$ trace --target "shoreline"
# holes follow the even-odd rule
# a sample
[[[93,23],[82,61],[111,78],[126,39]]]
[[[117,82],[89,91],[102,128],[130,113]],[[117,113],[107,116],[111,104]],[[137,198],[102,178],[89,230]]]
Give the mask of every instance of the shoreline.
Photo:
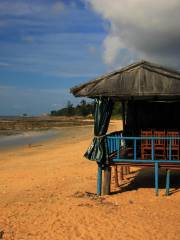
[[[0,151],[7,152],[13,150],[29,147],[34,147],[40,145],[48,144],[59,141],[60,142],[68,142],[72,140],[77,137],[76,136],[77,129],[85,129],[82,131],[81,138],[83,133],[87,137],[91,137],[87,132],[89,133],[89,129],[90,131],[94,128],[93,127],[92,125],[86,125],[84,126],[79,126],[73,127],[75,126],[59,127],[53,128],[44,130],[46,129],[24,131],[18,134],[14,135],[5,135],[2,137],[0,137]]]
[[[8,150],[24,147],[31,147],[37,145],[41,145],[50,142],[58,140],[61,141],[66,141],[66,142],[73,139],[77,137],[77,129],[81,129],[81,138],[83,133],[84,134],[83,138],[84,137],[92,139],[93,137],[93,127],[95,127],[91,124],[87,124],[85,125],[79,125],[75,126],[71,125],[67,126],[55,127],[47,129],[41,129],[23,131],[19,131],[18,134],[6,135],[0,135],[0,151],[10,151]],[[117,128],[118,123],[121,129],[121,120],[112,120],[108,131],[112,131],[116,130]],[[17,144],[16,142],[17,139]],[[115,129],[114,128],[115,125]]]

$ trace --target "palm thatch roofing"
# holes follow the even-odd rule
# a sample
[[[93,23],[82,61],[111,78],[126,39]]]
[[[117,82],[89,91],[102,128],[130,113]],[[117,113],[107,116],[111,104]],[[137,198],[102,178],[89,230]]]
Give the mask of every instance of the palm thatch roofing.
[[[117,97],[122,100],[135,99],[172,99],[180,99],[180,72],[152,63],[145,61],[140,62],[136,63],[97,78],[84,84],[71,88],[70,92],[77,97],[88,97],[93,98],[105,96],[108,97]]]

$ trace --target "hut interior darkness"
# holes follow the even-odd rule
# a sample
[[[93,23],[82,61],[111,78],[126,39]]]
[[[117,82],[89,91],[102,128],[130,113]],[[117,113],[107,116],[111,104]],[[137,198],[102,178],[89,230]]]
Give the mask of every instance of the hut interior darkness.
[[[126,128],[127,133],[128,133],[133,136],[139,136],[141,130],[151,129],[162,130],[175,130],[180,129],[180,103],[178,100],[177,102],[173,101],[139,101],[129,101],[127,107]]]
[[[180,169],[180,159],[172,159],[173,153],[173,142],[179,143],[180,139],[179,135],[171,138],[164,135],[164,139],[166,142],[165,148],[166,156],[161,159],[156,159],[156,142],[162,140],[157,137],[151,136],[149,139],[141,136],[141,131],[149,129],[166,131],[171,130],[179,132],[180,128],[180,72],[145,61],[141,61],[93,80],[75,87],[70,90],[73,95],[77,97],[89,97],[95,99],[95,110],[94,139],[84,156],[90,160],[95,160],[98,164],[98,176],[97,193],[101,195],[102,171],[104,171],[104,194],[110,194],[111,167],[118,164],[124,166],[132,166],[136,165],[150,167],[154,166],[155,170],[155,181],[156,195],[158,195],[158,170],[161,166],[167,169],[166,182],[166,192],[169,193],[170,169]],[[123,134],[108,135],[106,134],[112,112],[113,104],[116,100],[121,101],[123,108]],[[142,142],[150,139],[151,145],[150,149],[151,153],[147,160],[137,154],[137,149],[141,148],[142,144],[137,147],[137,142]],[[125,148],[127,142],[132,142],[132,153],[130,159]]]

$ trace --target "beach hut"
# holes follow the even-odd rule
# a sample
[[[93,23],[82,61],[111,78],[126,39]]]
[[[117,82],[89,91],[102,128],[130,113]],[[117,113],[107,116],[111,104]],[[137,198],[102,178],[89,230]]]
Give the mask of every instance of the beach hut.
[[[98,166],[97,193],[100,195],[102,191],[102,173],[104,170],[104,194],[110,194],[111,168],[118,165],[127,166],[154,167],[155,171],[155,191],[158,196],[158,184],[159,168],[166,168],[166,194],[169,195],[170,175],[170,169],[180,169],[179,144],[180,139],[179,135],[180,129],[180,72],[145,61],[142,61],[102,76],[92,81],[74,87],[70,90],[73,95],[77,97],[87,97],[95,99],[94,130],[94,137],[92,143],[85,154],[87,159],[96,161]],[[123,131],[106,134],[111,117],[113,105],[115,101],[121,101],[123,110]]]

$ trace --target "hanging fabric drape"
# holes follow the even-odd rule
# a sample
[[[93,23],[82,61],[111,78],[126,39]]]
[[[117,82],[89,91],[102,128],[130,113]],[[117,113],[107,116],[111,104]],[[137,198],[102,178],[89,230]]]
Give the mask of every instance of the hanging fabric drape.
[[[104,98],[99,98],[95,99],[95,105],[94,124],[94,138],[91,145],[90,146],[84,155],[87,159],[96,161],[99,163],[103,163],[106,159],[106,152],[105,141],[105,137],[109,124],[110,119],[112,112],[113,103],[111,99],[103,97]]]

